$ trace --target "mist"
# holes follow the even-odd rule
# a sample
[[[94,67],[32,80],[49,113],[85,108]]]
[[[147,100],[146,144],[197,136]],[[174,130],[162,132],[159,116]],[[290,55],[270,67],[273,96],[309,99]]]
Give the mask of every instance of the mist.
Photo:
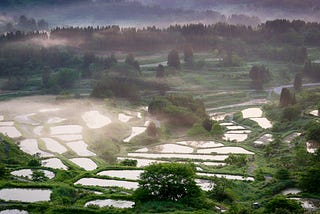
[[[0,189],[1,213],[162,213],[312,213],[320,211],[320,122],[320,0],[0,0]]]

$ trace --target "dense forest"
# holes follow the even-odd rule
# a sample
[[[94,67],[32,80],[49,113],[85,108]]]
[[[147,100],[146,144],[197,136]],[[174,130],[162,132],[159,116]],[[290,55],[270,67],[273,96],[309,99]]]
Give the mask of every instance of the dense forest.
[[[241,64],[241,61],[259,57],[271,60],[302,64],[306,62],[306,74],[318,78],[317,71],[318,67],[307,61],[307,51],[306,46],[316,46],[320,44],[320,25],[316,23],[308,23],[301,21],[276,20],[267,22],[254,29],[249,27],[224,24],[206,25],[201,24],[177,25],[164,29],[150,27],[141,29],[131,28],[121,28],[117,26],[74,28],[56,28],[48,32],[37,31],[26,33],[19,31],[5,34],[0,37],[0,44],[2,48],[0,52],[0,65],[1,69],[0,76],[9,78],[9,88],[15,88],[14,80],[17,76],[20,82],[35,74],[49,75],[51,69],[54,73],[60,69],[68,68],[78,70],[78,77],[92,77],[96,70],[104,69],[108,72],[117,72],[124,70],[131,69],[139,71],[139,63],[133,59],[129,60],[127,67],[115,66],[117,61],[109,57],[118,51],[168,51],[172,49],[183,50],[187,47],[195,51],[212,51],[216,50],[218,55],[223,59],[220,66],[233,66]],[[96,56],[92,51],[103,51],[109,54],[108,58]],[[47,45],[51,43],[57,45],[51,47]],[[59,44],[69,48],[59,48]],[[126,77],[131,76],[128,70]]]

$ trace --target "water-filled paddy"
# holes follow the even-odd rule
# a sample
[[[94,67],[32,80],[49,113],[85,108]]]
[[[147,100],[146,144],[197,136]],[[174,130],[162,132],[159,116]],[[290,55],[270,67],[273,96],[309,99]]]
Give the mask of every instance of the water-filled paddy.
[[[81,167],[86,170],[91,171],[89,170],[93,170],[97,168],[97,164],[95,162],[88,158],[71,158],[73,159],[68,159],[72,162],[80,167]]]
[[[50,127],[50,131],[51,135],[55,135],[68,134],[75,134],[82,133],[83,128],[79,125],[64,125],[60,126]]]
[[[161,163],[166,162],[168,161],[164,161],[149,159],[138,158],[124,157],[118,157],[117,160],[120,161],[127,159],[134,160],[138,161],[137,162],[137,167],[144,167],[154,163]]]
[[[193,148],[186,146],[179,145],[173,144],[162,144],[164,145],[159,145],[151,148],[152,151],[162,153],[191,153],[193,152]]]
[[[49,124],[53,124],[60,123],[67,120],[68,119],[57,117],[52,117],[48,119],[47,122]]]
[[[288,188],[286,189],[282,191],[281,190],[281,194],[286,195],[293,194],[293,195],[297,194],[301,192],[301,190],[297,188]]]
[[[237,134],[226,132],[224,135],[223,139],[229,141],[234,141],[241,142],[245,141],[248,137],[248,134]]]
[[[82,135],[74,135],[70,134],[72,135],[56,135],[52,137],[57,138],[60,140],[67,141],[74,141],[81,140],[83,139]]]
[[[53,154],[46,152],[43,151],[39,149],[38,145],[38,141],[35,139],[26,139],[24,140],[23,140],[18,144],[21,150],[28,154],[33,155],[39,154],[40,157],[52,157],[53,155]]]
[[[131,208],[133,207],[135,203],[131,201],[120,200],[106,199],[101,199],[103,200],[98,200],[90,201],[85,204],[86,207],[90,205],[95,205],[101,207],[105,207],[109,206],[117,208]]]
[[[173,158],[184,159],[203,160],[219,161],[223,161],[229,156],[227,155],[205,155],[187,154],[162,154],[144,153],[128,153],[128,156],[131,157],[149,158],[161,159],[162,158],[172,159]]]
[[[43,126],[37,126],[33,129],[33,133],[36,135],[41,136],[42,134]]]
[[[32,178],[33,171],[30,169],[22,169],[20,170],[16,170],[9,173],[12,175],[21,177],[25,177],[29,179],[33,179]],[[48,170],[39,170],[42,171],[44,173],[45,177],[49,178],[50,179],[54,178],[55,176],[56,175],[52,172]]]
[[[216,147],[220,147],[225,146],[221,143],[219,143],[212,141],[179,141],[181,142],[176,142],[177,144],[190,146],[198,148],[207,148]]]
[[[272,124],[271,121],[270,121],[266,118],[249,118],[252,120],[258,123],[259,126],[264,129],[272,128]]]
[[[30,202],[50,201],[50,196],[52,191],[48,189],[35,189],[15,188],[6,188],[0,190],[0,198],[1,200],[10,201]]]
[[[133,137],[134,139],[134,137],[139,135],[145,132],[146,131],[146,127],[132,127],[131,135],[123,140],[125,142],[130,142]]]
[[[0,127],[0,133],[1,133],[10,137],[11,138],[17,138],[22,136],[22,135],[15,127],[11,127],[7,126],[9,127]]]
[[[208,173],[203,173],[200,172],[196,173],[197,175],[202,176],[213,177],[224,178],[232,180],[237,180],[250,181],[254,181],[254,178],[252,177],[246,177],[239,175],[232,175],[224,174]]]
[[[95,156],[96,154],[92,152],[87,149],[88,145],[83,141],[76,141],[74,142],[70,142],[65,144],[74,151],[77,155],[82,156]]]
[[[263,113],[261,109],[259,108],[247,108],[249,109],[245,109],[241,111],[241,112],[243,116],[243,118],[255,118],[262,117],[262,113]]]
[[[12,121],[7,121],[5,122],[0,122],[0,126],[13,126],[14,124],[14,122]]]
[[[271,142],[273,141],[273,136],[270,134],[265,134],[258,139],[259,140],[254,141],[253,145],[254,144],[256,146],[267,145]]]
[[[93,186],[108,187],[120,187],[128,189],[134,189],[134,190],[138,188],[138,183],[136,182],[127,181],[115,180],[111,180],[95,178],[82,178],[76,182],[75,181],[75,185]]]
[[[121,122],[126,123],[131,119],[134,117],[121,113],[118,115],[118,118]]]
[[[100,112],[96,111],[90,111],[83,113],[81,117],[86,122],[87,126],[91,129],[96,129],[101,128],[111,123],[112,122],[109,117],[102,115]]]
[[[40,139],[44,142],[47,149],[48,150],[55,153],[62,154],[66,152],[67,151],[66,147],[65,147],[58,142],[50,138],[42,138]]]
[[[199,149],[198,148],[197,153],[206,154],[214,153],[221,154],[246,154],[253,155],[254,153],[244,149],[240,147],[221,147],[219,148],[203,149]]]
[[[28,214],[28,212],[23,210],[13,209],[10,209],[1,211],[0,210],[0,214]]]
[[[63,164],[61,160],[57,158],[49,158],[51,159],[46,159],[41,161],[42,166],[55,169],[60,169],[67,170],[68,168],[67,166]]]
[[[140,176],[140,174],[144,171],[142,170],[107,170],[100,172],[96,175],[105,176],[114,177],[124,179],[134,180],[138,180]]]

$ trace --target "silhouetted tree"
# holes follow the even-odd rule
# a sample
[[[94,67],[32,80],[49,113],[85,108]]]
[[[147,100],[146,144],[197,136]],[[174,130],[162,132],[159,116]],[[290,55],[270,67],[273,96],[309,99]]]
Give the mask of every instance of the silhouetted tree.
[[[169,52],[168,57],[168,66],[175,67],[173,68],[180,69],[181,66],[180,61],[179,54],[177,50],[173,50]]]
[[[211,131],[213,123],[213,120],[209,119],[211,118],[207,118],[203,120],[202,125],[208,132]]]
[[[43,19],[42,19],[38,21],[37,26],[38,24],[38,29],[43,30],[48,30],[49,26],[49,24]]]
[[[135,60],[133,54],[128,54],[125,59],[125,63],[129,65],[132,65],[133,64]]]
[[[126,56],[125,63],[129,65],[130,65],[139,73],[141,73],[139,62],[136,60],[135,59],[133,55],[134,54],[129,54]]]
[[[94,54],[92,52],[88,52],[83,55],[83,62],[82,67],[83,71],[82,73],[83,77],[89,77],[93,74],[91,72],[92,70],[90,69],[90,65],[95,62],[96,58]]]
[[[42,70],[42,85],[44,88],[48,88],[49,86],[49,82],[51,73],[51,69],[47,66],[45,66]]]
[[[249,75],[253,82],[253,87],[257,90],[262,90],[263,86],[263,84],[271,79],[271,74],[269,70],[266,66],[262,65],[254,65],[251,69]]]
[[[295,75],[294,84],[294,88],[296,91],[300,91],[300,90],[302,86],[302,74],[299,73]]]
[[[157,78],[161,78],[165,76],[165,70],[163,65],[159,64],[156,71],[156,76]]]
[[[157,135],[157,131],[156,126],[154,122],[150,122],[148,126],[146,131],[148,136],[151,137],[156,137]]]
[[[194,62],[193,54],[193,51],[191,47],[189,47],[189,46],[185,48],[184,51],[184,62],[187,64],[185,65],[192,66]]]
[[[295,104],[296,100],[295,101],[295,97],[294,93],[293,96],[288,88],[282,88],[280,96],[280,107],[287,107],[287,106]]]

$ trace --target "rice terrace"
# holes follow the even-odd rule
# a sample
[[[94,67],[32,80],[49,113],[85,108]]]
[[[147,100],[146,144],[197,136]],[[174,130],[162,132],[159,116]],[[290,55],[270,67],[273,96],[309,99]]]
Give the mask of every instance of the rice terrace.
[[[0,214],[57,213],[164,213],[169,214],[206,213],[320,213],[320,114],[320,29],[319,2],[315,0],[297,1],[252,0],[248,1],[186,0],[94,0],[44,0],[13,1],[5,0],[0,2]]]

